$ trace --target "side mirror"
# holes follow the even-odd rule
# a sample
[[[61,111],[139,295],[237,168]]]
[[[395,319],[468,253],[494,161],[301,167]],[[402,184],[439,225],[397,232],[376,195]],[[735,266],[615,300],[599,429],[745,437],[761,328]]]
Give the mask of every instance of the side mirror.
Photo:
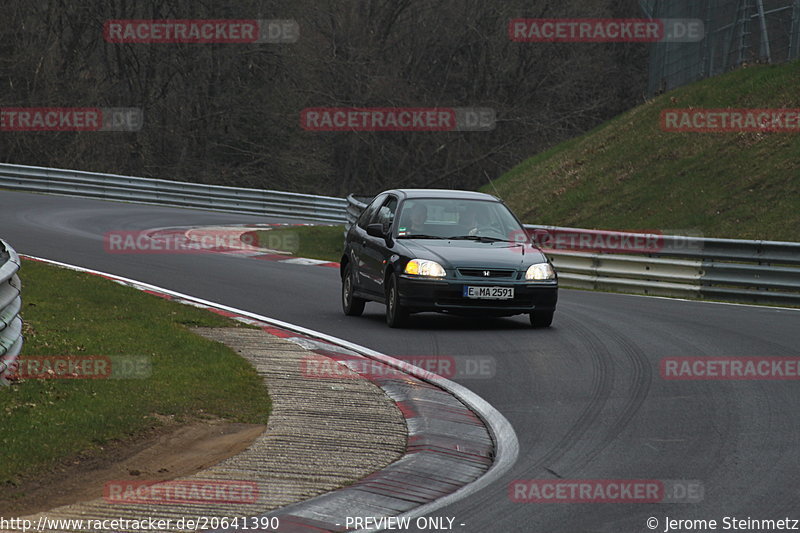
[[[366,229],[368,235],[373,237],[380,238],[386,238],[383,229],[383,225],[379,223],[376,224],[369,224]]]
[[[369,224],[366,229],[368,235],[378,238],[384,239],[387,247],[392,247],[393,243],[391,235],[391,232],[384,232],[384,228],[382,224],[379,223],[375,224]]]

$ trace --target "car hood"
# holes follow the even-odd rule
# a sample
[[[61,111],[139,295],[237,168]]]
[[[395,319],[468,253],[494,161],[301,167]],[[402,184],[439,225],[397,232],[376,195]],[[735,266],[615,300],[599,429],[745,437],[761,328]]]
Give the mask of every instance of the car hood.
[[[502,242],[458,241],[448,240],[404,239],[399,241],[410,251],[409,256],[437,261],[445,268],[485,268],[518,269],[526,268],[532,264],[548,261],[541,250],[529,244]]]

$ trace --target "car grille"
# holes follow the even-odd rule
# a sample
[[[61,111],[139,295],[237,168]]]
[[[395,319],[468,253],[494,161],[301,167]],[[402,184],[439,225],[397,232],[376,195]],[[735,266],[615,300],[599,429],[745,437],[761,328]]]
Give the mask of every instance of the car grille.
[[[515,270],[501,269],[490,269],[468,268],[461,268],[457,270],[461,276],[468,277],[474,277],[488,279],[508,279],[513,278],[516,272]],[[488,272],[488,277],[486,274]]]

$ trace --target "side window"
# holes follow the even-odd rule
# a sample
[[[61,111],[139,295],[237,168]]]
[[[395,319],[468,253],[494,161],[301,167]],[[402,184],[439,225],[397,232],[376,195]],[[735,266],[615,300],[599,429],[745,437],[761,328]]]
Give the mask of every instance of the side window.
[[[382,224],[384,231],[388,232],[393,222],[398,203],[397,198],[390,196],[377,211],[373,219],[370,223],[378,223]]]
[[[381,195],[373,200],[364,211],[359,218],[357,222],[358,227],[365,230],[369,222],[372,218],[379,205],[382,205],[386,197],[385,195]]]

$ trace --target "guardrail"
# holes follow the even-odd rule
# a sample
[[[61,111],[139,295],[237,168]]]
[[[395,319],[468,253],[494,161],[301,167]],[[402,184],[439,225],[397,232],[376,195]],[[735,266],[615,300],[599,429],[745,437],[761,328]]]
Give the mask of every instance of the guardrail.
[[[339,223],[345,222],[347,202],[342,198],[275,191],[200,184],[166,180],[9,164],[0,164],[0,188],[54,194],[70,195],[102,199],[193,208],[210,209],[231,212],[305,219]]]
[[[687,236],[635,233],[525,224],[525,229],[551,260],[558,273],[561,287],[617,291],[659,296],[683,297],[777,305],[800,305],[800,243],[707,238]],[[351,194],[347,197],[348,228],[367,205]]]
[[[13,366],[21,350],[23,342],[22,335],[22,321],[18,315],[21,308],[21,283],[17,274],[20,266],[20,260],[14,249],[4,241],[0,239],[0,386],[7,384],[6,377]]]

